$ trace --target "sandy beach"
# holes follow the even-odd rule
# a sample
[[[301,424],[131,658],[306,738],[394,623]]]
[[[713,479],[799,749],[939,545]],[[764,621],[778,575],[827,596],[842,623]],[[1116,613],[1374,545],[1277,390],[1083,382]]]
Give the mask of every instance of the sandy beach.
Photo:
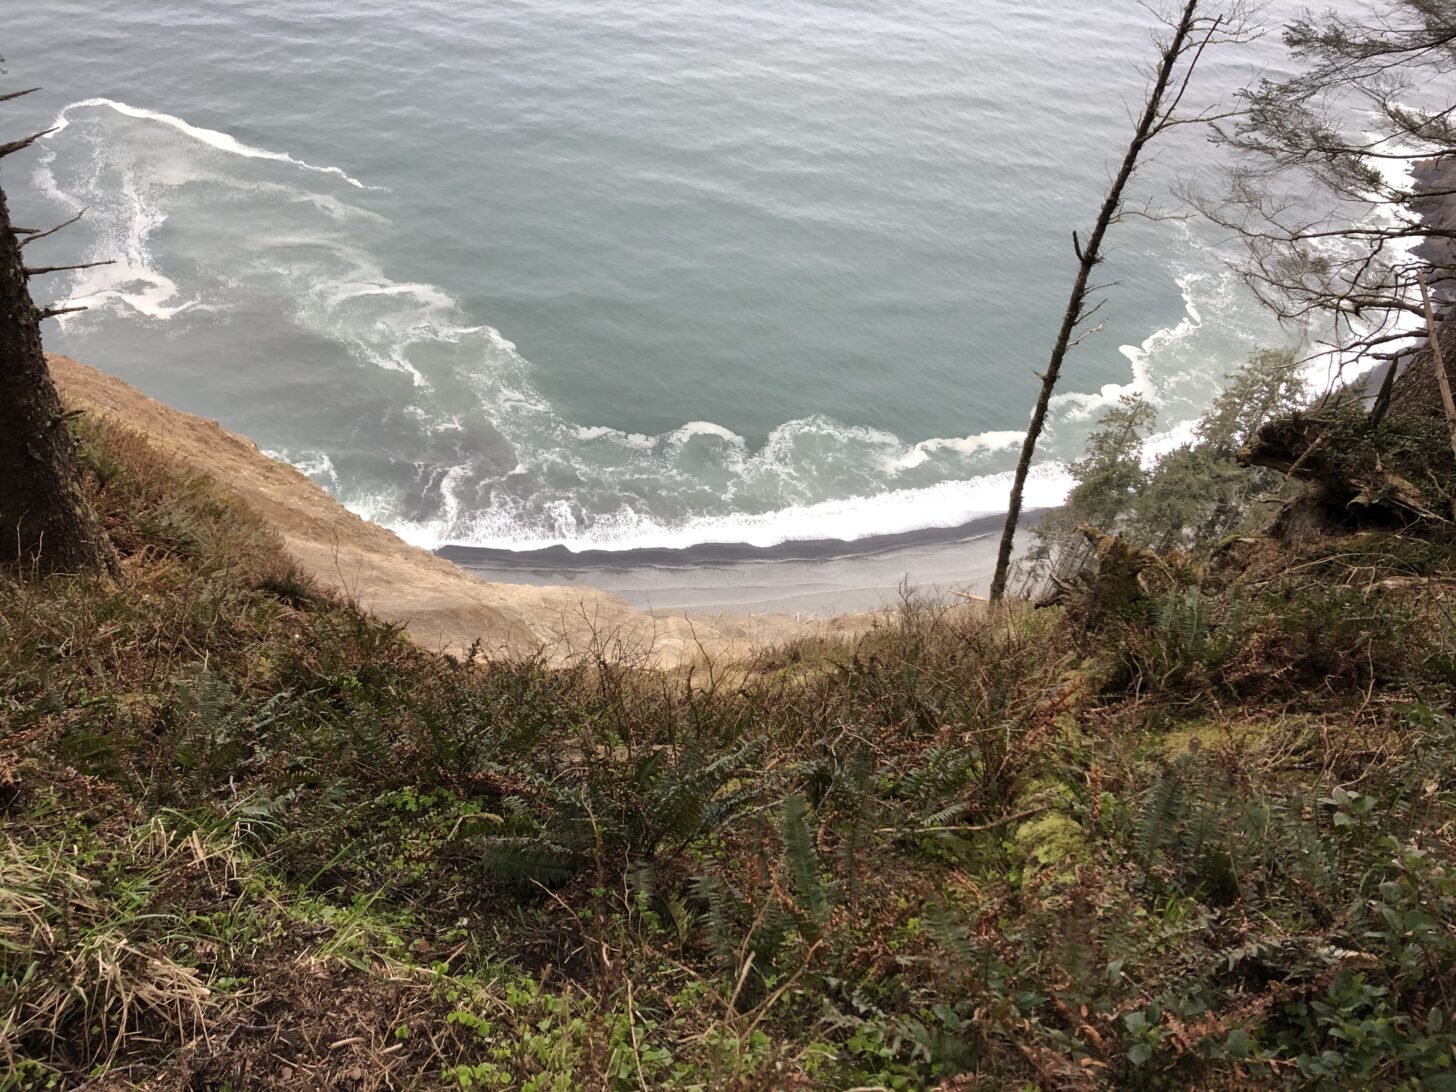
[[[625,652],[668,666],[708,656],[734,656],[799,637],[860,632],[876,623],[878,609],[898,603],[902,584],[955,603],[983,590],[992,571],[999,516],[964,526],[844,542],[792,542],[765,549],[739,545],[710,545],[686,549],[571,554],[563,548],[527,553],[448,548],[434,555],[345,509],[295,468],[267,457],[247,438],[147,397],[119,379],[63,356],[50,355],[49,367],[67,405],[105,417],[136,431],[181,463],[209,475],[268,522],[303,572],[387,620],[399,622],[424,646],[460,654],[478,641],[484,654],[529,655],[543,648],[551,658],[569,659],[608,640]]]
[[[996,548],[1003,517],[994,514],[962,526],[867,538],[854,541],[789,542],[765,548],[736,544],[713,544],[678,550],[587,551],[574,554],[562,547],[525,553],[447,545],[437,553],[489,582],[546,586],[580,586],[609,592],[641,611],[746,614],[773,612],[824,618],[848,612],[871,611],[899,603],[904,588],[934,599],[959,599],[961,594],[984,595],[994,569]],[[1029,512],[1024,527],[1034,526],[1037,514]]]

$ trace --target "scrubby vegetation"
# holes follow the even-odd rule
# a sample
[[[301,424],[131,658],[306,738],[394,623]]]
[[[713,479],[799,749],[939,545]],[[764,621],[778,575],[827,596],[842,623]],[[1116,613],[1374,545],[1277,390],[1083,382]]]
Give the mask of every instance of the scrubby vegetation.
[[[1152,459],[1146,458],[1145,443],[1157,424],[1156,409],[1139,395],[1127,395],[1100,416],[1081,457],[1069,466],[1074,484],[1064,504],[1044,515],[1034,530],[1035,543],[1021,567],[1022,590],[1033,595],[1073,580],[1093,561],[1093,549],[1076,530],[1080,522],[1118,533],[1131,543],[1166,554],[1174,550],[1203,554],[1231,535],[1256,529],[1269,521],[1296,489],[1271,468],[1247,465],[1244,450],[1260,427],[1271,420],[1283,420],[1305,408],[1307,393],[1291,350],[1271,350],[1254,354],[1240,370],[1226,378],[1225,388],[1197,424],[1190,440]]]
[[[1448,1087],[1456,1044],[1456,735],[1452,547],[1395,531],[1365,532],[1295,552],[1248,536],[1204,564],[1169,565],[1151,590],[1093,624],[1073,606],[1040,611],[907,606],[858,643],[773,650],[754,662],[666,674],[599,656],[563,668],[532,661],[467,664],[439,657],[296,575],[267,531],[207,480],[181,472],[123,430],[85,422],[80,445],[96,507],[122,556],[127,580],[0,578],[0,1088],[755,1088]]]

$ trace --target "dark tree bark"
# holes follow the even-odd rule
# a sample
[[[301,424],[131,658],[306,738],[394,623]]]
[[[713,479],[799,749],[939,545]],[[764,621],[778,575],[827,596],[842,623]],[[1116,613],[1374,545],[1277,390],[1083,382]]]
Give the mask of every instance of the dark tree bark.
[[[1389,396],[1387,413],[1393,417],[1421,417],[1442,418],[1444,412],[1432,347],[1429,343],[1416,351],[1395,378]],[[1449,317],[1443,322],[1438,319],[1437,326],[1440,332],[1440,343],[1447,366],[1456,359],[1456,322]]]
[[[43,355],[39,327],[40,320],[56,312],[39,310],[31,300],[28,277],[43,270],[26,270],[21,241],[41,234],[13,227],[4,194],[0,188],[0,560],[19,563],[44,573],[75,573],[98,570],[115,576],[119,572],[115,555],[80,484],[73,438]],[[0,158],[27,147],[37,136],[0,145]]]

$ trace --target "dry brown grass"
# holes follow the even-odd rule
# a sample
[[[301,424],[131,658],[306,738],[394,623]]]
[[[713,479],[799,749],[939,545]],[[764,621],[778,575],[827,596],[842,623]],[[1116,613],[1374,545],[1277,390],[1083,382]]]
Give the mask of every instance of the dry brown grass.
[[[178,835],[156,818],[119,838],[113,852],[130,866],[124,875],[100,876],[78,869],[50,845],[38,852],[8,836],[0,846],[0,946],[9,972],[0,1002],[0,1052],[12,1066],[21,1050],[30,1051],[40,1044],[82,1069],[111,1061],[135,1039],[184,1043],[205,1035],[222,1008],[204,976],[196,968],[178,963],[174,949],[185,906],[170,908],[156,889],[189,878],[189,894],[199,881],[223,890],[235,876],[235,846],[205,844],[199,834]]]

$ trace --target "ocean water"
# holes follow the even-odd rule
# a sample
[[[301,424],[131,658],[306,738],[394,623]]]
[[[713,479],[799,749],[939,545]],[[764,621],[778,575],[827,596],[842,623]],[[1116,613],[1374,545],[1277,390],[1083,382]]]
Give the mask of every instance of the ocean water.
[[[1126,140],[1149,53],[1150,16],[1137,0],[516,0],[352,0],[3,0],[5,84],[44,90],[1,107],[5,133],[55,126],[33,152],[5,160],[3,179],[18,222],[44,227],[85,207],[83,221],[46,245],[48,261],[114,259],[114,264],[48,281],[52,297],[91,308],[47,325],[46,345],[106,369],[178,407],[216,419],[297,465],[350,506],[422,545],[613,550],[859,538],[962,524],[998,510],[1074,270],[1070,231],[1087,228]],[[1104,327],[1069,361],[1028,503],[1054,504],[1097,409],[1134,390],[1158,404],[1161,428],[1175,438],[1249,352],[1298,339],[1261,312],[1222,263],[1216,239],[1194,219],[1131,219],[1116,230]],[[1209,175],[1219,160],[1200,132],[1187,128],[1165,143],[1139,176],[1135,198],[1171,207],[1178,178]],[[1208,103],[1282,62],[1276,41],[1211,55],[1191,98]]]

